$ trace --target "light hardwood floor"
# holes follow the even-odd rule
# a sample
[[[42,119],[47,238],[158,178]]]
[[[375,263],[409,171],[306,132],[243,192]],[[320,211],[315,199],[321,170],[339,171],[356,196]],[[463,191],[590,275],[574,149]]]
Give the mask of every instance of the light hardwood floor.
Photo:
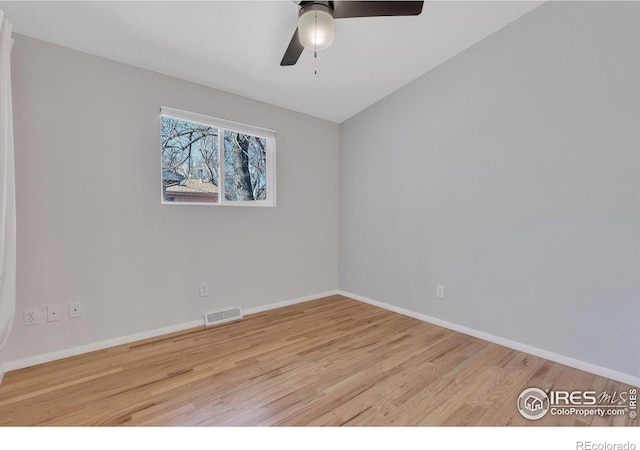
[[[249,316],[241,321],[207,329],[200,328],[99,351],[8,373],[0,389],[0,426],[41,425],[120,425],[139,426],[244,425],[463,426],[638,425],[638,419],[631,420],[626,416],[609,418],[547,416],[535,423],[522,418],[516,409],[516,399],[524,388],[624,391],[632,387],[336,295],[335,296]]]

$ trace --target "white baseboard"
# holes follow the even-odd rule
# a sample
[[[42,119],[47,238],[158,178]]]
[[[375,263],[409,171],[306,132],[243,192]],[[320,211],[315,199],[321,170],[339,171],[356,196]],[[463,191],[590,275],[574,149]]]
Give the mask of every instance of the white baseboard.
[[[279,308],[291,305],[305,302],[322,298],[340,294],[340,291],[336,290],[325,292],[298,298],[284,301],[256,307],[250,308],[243,310],[244,315],[249,315],[254,314],[265,311]]]
[[[497,336],[419,313],[352,293],[339,290],[338,294],[375,306],[404,315],[484,340],[509,348],[536,356],[571,367],[621,382],[634,386],[640,387],[640,377],[631,375],[572,358],[546,350],[537,348],[532,346]]]
[[[45,363],[90,352],[151,338],[202,326],[204,326],[204,318],[188,322],[111,339],[34,356],[18,360],[6,362],[3,370],[10,371]],[[338,290],[325,292],[288,300],[243,310],[243,314],[248,315],[295,304],[309,301],[338,294]]]
[[[2,383],[5,372],[5,369],[3,364],[1,360],[0,363],[0,384]]]
[[[7,371],[11,371],[33,366],[57,360],[78,355],[133,342],[201,326],[204,326],[204,318],[202,319],[138,333],[70,348],[44,354],[36,355],[22,359],[8,362],[4,365]]]

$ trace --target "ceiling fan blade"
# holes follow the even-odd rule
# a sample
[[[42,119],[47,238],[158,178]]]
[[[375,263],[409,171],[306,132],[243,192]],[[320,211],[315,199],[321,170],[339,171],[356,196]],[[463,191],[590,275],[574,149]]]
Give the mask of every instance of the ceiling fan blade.
[[[333,5],[334,7],[334,18],[376,17],[379,16],[405,16],[418,15],[422,12],[424,1],[335,1]]]
[[[282,66],[288,66],[295,65],[299,58],[304,48],[300,41],[297,26],[294,34],[280,64]]]

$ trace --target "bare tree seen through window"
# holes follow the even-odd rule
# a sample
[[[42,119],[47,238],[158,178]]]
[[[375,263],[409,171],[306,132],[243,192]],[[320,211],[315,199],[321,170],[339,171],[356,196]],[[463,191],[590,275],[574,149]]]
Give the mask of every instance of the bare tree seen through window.
[[[220,202],[218,195],[219,191],[220,169],[224,170],[225,190],[225,201],[253,201],[266,199],[267,180],[266,151],[266,139],[241,133],[224,130],[201,124],[162,115],[161,133],[163,194],[165,201],[186,202],[202,202],[215,203]],[[224,150],[223,155],[223,165],[219,164],[220,152],[218,148],[219,133],[223,133]]]

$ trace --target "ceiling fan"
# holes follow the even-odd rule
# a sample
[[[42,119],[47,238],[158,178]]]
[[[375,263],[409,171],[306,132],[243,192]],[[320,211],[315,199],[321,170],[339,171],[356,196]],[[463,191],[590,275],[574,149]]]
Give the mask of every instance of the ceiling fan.
[[[314,52],[317,57],[317,51],[328,48],[333,43],[334,31],[334,19],[387,16],[405,16],[420,15],[424,1],[301,1],[299,5],[298,24],[293,36],[280,64],[282,66],[288,66],[295,65],[305,47]]]

